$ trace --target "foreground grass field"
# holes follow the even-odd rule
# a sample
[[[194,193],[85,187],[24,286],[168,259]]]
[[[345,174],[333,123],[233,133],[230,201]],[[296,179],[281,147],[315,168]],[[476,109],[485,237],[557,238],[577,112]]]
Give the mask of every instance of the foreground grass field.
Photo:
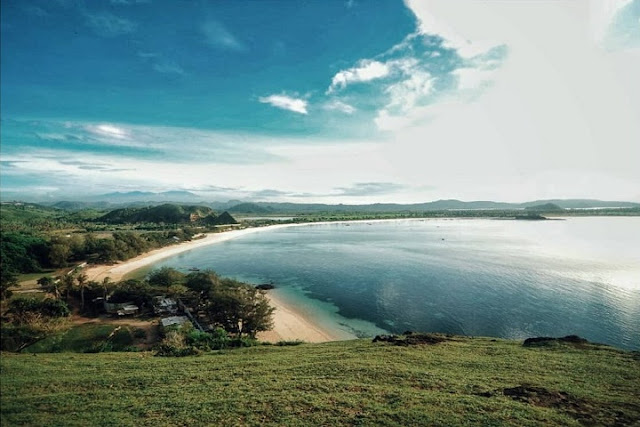
[[[1,393],[2,425],[263,425],[268,424],[305,425],[465,425],[580,425],[632,425],[640,420],[640,361],[637,353],[619,351],[608,347],[559,345],[551,347],[525,348],[519,342],[478,338],[455,338],[433,345],[398,346],[361,340],[287,347],[265,346],[218,352],[183,358],[155,358],[152,353],[48,354],[1,354]]]

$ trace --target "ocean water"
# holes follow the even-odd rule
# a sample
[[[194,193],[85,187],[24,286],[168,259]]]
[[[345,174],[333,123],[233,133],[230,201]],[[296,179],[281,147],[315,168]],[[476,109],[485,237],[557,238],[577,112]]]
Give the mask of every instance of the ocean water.
[[[519,339],[535,336],[560,336],[576,334],[593,341],[628,349],[640,349],[640,217],[592,217],[550,221],[537,221],[436,219],[313,225],[280,229],[248,235],[229,241],[183,253],[160,262],[154,266],[171,266],[185,271],[193,267],[214,269],[220,274],[257,284],[273,281],[279,297],[303,310],[316,320],[349,336],[370,336],[380,332],[426,331]]]

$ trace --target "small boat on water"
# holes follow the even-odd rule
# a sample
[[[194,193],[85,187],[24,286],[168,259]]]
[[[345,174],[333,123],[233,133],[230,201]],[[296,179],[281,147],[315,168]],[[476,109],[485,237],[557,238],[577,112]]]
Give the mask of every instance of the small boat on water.
[[[201,271],[200,270],[199,268],[193,267],[191,269],[190,267],[188,271],[197,272]]]

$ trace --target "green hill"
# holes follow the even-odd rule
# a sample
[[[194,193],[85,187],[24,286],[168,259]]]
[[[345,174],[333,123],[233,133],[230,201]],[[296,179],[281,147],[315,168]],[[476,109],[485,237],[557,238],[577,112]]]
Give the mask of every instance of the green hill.
[[[138,208],[133,207],[114,210],[98,219],[107,223],[116,223],[120,224],[135,223],[163,223],[174,224],[187,223],[215,214],[211,208],[203,206],[192,206],[172,204],[164,204],[156,206],[150,206]]]
[[[65,214],[59,209],[31,203],[15,202],[2,202],[0,205],[0,211],[3,222],[19,221],[26,222],[37,220],[52,219],[57,218]]]
[[[535,212],[561,212],[565,210],[556,204],[552,203],[544,203],[546,204],[535,205],[526,207],[525,209],[526,211]]]
[[[480,338],[454,337],[438,344],[401,346],[364,340],[284,347],[262,346],[180,358],[153,357],[152,353],[48,354],[3,354],[0,362],[2,369],[1,395],[2,425],[331,425],[631,425],[640,418],[640,361],[639,354],[596,345],[556,343],[552,346],[523,347],[521,342]]]

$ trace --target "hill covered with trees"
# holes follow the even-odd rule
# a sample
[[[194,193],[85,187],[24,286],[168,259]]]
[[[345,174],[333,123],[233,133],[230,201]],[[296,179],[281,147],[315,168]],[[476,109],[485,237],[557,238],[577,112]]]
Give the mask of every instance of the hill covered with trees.
[[[142,207],[138,208],[135,207],[116,209],[97,219],[106,223],[113,224],[159,223],[168,224],[174,224],[197,223],[203,221],[208,224],[220,225],[237,223],[226,211],[223,215],[217,216],[212,208],[204,206],[169,204],[162,204],[162,205]]]
[[[210,207],[186,205],[167,204],[137,208],[126,208],[105,212],[90,208],[78,210],[67,210],[30,203],[14,202],[3,202],[0,206],[0,220],[2,235],[0,241],[0,275],[3,291],[16,284],[19,275],[49,271],[84,262],[95,263],[109,263],[130,258],[156,248],[189,240],[200,233],[221,231],[220,226],[236,224],[236,220],[227,211],[218,216]]]

